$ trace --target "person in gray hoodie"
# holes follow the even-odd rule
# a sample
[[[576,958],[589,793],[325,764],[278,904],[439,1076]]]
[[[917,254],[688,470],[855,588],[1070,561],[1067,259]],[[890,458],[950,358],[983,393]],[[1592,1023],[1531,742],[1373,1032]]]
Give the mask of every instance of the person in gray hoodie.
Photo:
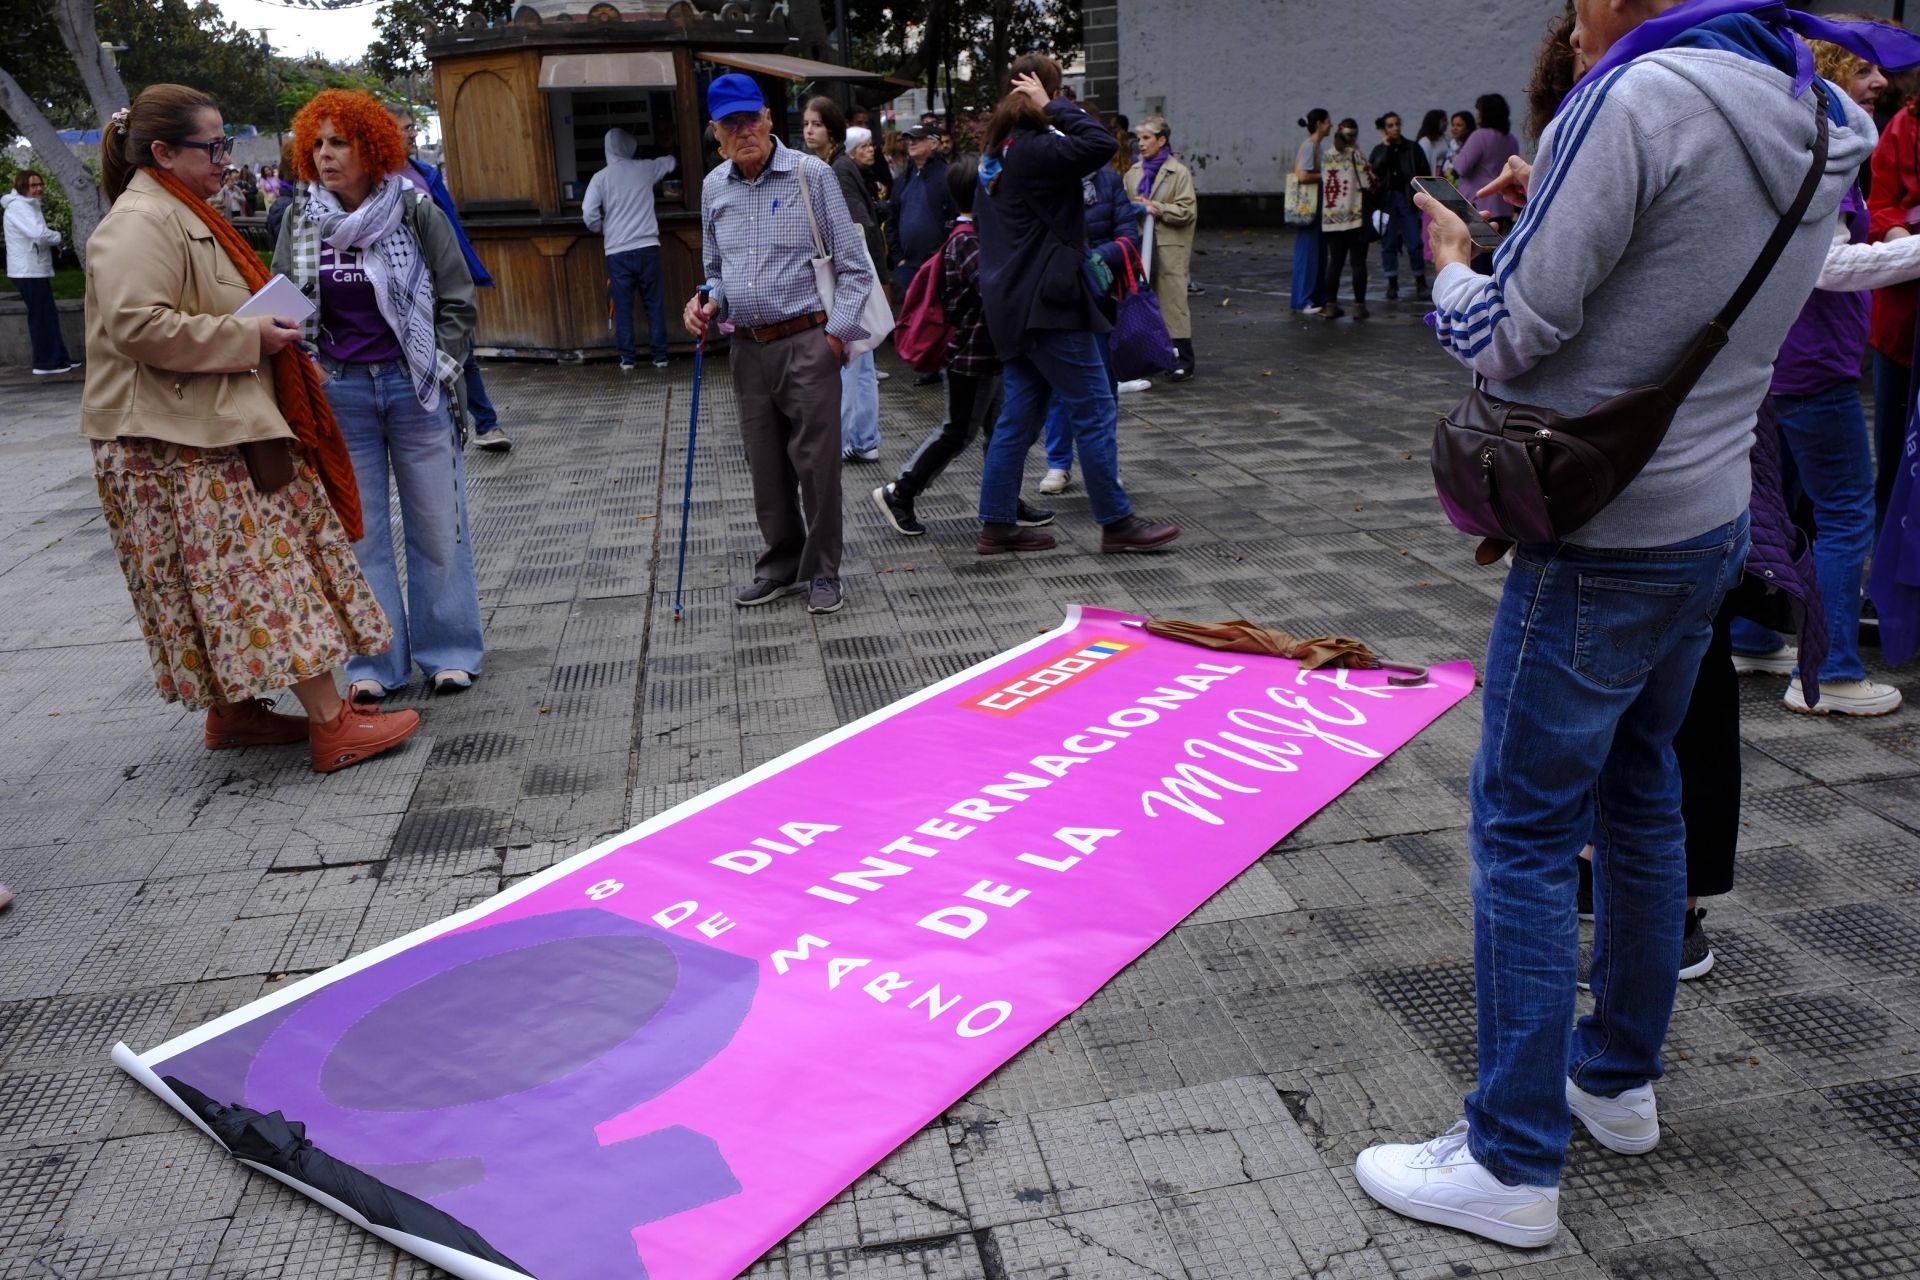
[[[1720,602],[1748,551],[1749,445],[1776,351],[1820,273],[1840,199],[1876,137],[1872,121],[1840,91],[1826,88],[1829,150],[1811,205],[1725,348],[1684,403],[1653,460],[1614,502],[1563,541],[1518,547],[1495,615],[1485,668],[1481,742],[1470,780],[1479,1085],[1465,1101],[1466,1119],[1430,1142],[1368,1147],[1354,1164],[1359,1185],[1390,1210],[1520,1247],[1546,1246],[1558,1232],[1559,1181],[1573,1116],[1612,1151],[1642,1154],[1660,1140],[1652,1088],[1676,990],[1686,890],[1684,832],[1672,745]],[[1580,414],[1625,389],[1662,380],[1752,267],[1813,165],[1818,116],[1810,55],[1786,24],[1804,17],[1752,0],[1577,0],[1574,48],[1587,71],[1543,135],[1536,166],[1510,160],[1501,191],[1525,206],[1485,276],[1472,272],[1466,227],[1429,197],[1437,333],[1443,346],[1500,397]],[[1572,1034],[1579,944],[1576,857],[1590,835],[1597,849],[1593,1008]]]
[[[602,233],[614,314],[615,336],[621,371],[634,369],[633,295],[637,289],[647,310],[649,351],[655,368],[666,369],[668,353],[665,315],[663,305],[658,226],[653,187],[676,168],[676,158],[670,154],[655,158],[636,159],[637,140],[624,129],[612,128],[604,136],[606,166],[592,177],[583,199],[582,216],[588,229]]]

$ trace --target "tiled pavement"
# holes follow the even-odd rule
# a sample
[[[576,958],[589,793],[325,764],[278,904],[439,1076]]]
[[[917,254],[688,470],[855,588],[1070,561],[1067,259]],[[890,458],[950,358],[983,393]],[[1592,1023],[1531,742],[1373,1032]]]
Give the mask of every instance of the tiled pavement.
[[[423,1267],[228,1160],[106,1062],[114,1039],[145,1048],[284,982],[435,919],[812,736],[1053,625],[1069,600],[1196,618],[1248,616],[1306,633],[1338,629],[1411,661],[1479,655],[1497,585],[1439,519],[1423,464],[1427,426],[1461,383],[1404,303],[1363,326],[1287,315],[1284,238],[1229,233],[1202,239],[1198,381],[1125,399],[1123,473],[1143,509],[1186,525],[1178,550],[1157,559],[1100,559],[1082,495],[1067,495],[1055,554],[981,561],[971,553],[975,455],[922,504],[935,532],[913,543],[892,536],[864,496],[881,469],[848,471],[848,610],[816,620],[792,606],[738,613],[725,601],[756,547],[723,366],[705,386],[685,621],[671,621],[671,572],[691,370],[621,376],[608,368],[494,367],[488,377],[520,444],[511,457],[472,456],[473,512],[490,646],[485,678],[469,696],[431,705],[417,743],[375,764],[316,779],[297,750],[206,755],[195,722],[155,697],[73,427],[78,387],[0,385],[0,870],[21,898],[0,920],[0,1277],[342,1280],[428,1276]],[[1303,1277],[1899,1277],[1920,1271],[1920,710],[1861,724],[1798,719],[1780,710],[1777,681],[1746,686],[1747,797],[1739,890],[1711,907],[1718,968],[1683,991],[1660,1097],[1667,1127],[1658,1151],[1635,1161],[1575,1140],[1564,1186],[1565,1233],[1543,1254],[1520,1254],[1373,1209],[1348,1173],[1355,1150],[1377,1138],[1428,1136],[1454,1119],[1474,1058],[1463,795],[1479,704],[1472,698],[1291,837],[1068,1019],[832,1203],[749,1274],[759,1277],[957,1280]],[[883,386],[887,463],[896,466],[937,416],[938,396],[897,375]]]

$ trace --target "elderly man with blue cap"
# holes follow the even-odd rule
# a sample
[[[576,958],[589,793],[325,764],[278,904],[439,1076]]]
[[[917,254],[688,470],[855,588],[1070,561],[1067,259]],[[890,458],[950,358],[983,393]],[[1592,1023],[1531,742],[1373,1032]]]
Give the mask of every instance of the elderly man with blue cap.
[[[755,607],[803,592],[810,614],[840,610],[845,598],[839,574],[842,539],[840,376],[848,344],[868,336],[859,317],[876,278],[831,168],[816,158],[784,146],[773,136],[770,113],[756,81],[734,72],[715,78],[708,91],[709,118],[727,160],[706,176],[701,197],[706,290],[688,301],[683,318],[688,330],[703,337],[718,320],[730,323],[733,336],[729,360],[764,549],[756,564],[753,582],[734,597],[740,607]],[[832,301],[824,300],[814,277],[816,230],[837,275]]]

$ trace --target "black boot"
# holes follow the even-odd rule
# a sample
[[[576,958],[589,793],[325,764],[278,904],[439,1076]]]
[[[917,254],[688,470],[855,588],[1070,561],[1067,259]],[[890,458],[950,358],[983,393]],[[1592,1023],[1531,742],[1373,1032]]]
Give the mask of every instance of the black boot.
[[[1173,339],[1177,354],[1177,365],[1170,375],[1170,381],[1183,382],[1192,379],[1196,370],[1192,339]]]
[[[1399,299],[1399,287],[1397,277],[1388,277],[1386,287],[1386,299],[1389,301],[1395,301]]]

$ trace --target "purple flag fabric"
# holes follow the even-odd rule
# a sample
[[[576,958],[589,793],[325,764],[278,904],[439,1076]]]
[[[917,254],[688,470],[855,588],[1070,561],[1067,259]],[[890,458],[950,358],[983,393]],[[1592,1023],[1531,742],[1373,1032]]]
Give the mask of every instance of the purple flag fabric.
[[[1641,56],[1666,48],[1685,32],[1705,22],[1728,15],[1745,14],[1774,27],[1785,27],[1805,38],[1831,42],[1884,69],[1901,70],[1920,65],[1920,37],[1902,28],[1869,21],[1839,21],[1791,9],[1779,0],[1690,0],[1642,23],[1614,44],[1574,87],[1574,93],[1592,81]],[[1797,98],[1808,87],[1814,76],[1812,53],[1802,42],[1794,41],[1798,69],[1792,91]]]

